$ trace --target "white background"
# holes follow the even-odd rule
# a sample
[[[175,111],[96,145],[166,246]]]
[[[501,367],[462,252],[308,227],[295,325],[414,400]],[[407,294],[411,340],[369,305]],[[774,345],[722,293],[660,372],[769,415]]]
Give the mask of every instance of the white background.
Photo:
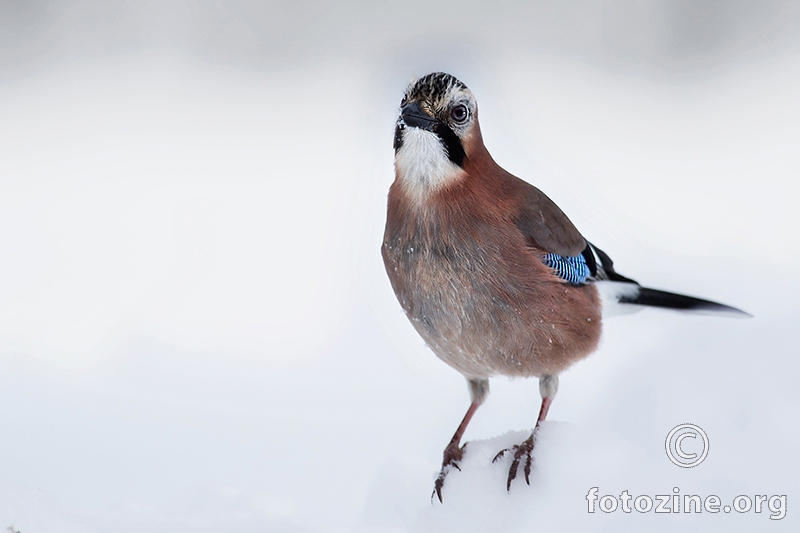
[[[59,531],[160,532],[531,531],[546,527],[560,531],[792,531],[798,524],[798,356],[800,116],[800,9],[797,2],[633,2],[374,3],[37,1],[0,3],[0,429],[0,525],[28,533]],[[385,277],[379,253],[387,188],[393,178],[391,138],[399,100],[411,76],[446,70],[465,81],[478,98],[484,139],[498,163],[551,195],[589,239],[613,256],[619,271],[649,286],[711,298],[752,312],[752,320],[689,316],[654,310],[608,320],[600,350],[561,376],[561,388],[540,438],[531,485],[503,489],[507,466],[489,462],[498,449],[523,439],[534,423],[539,401],[536,382],[498,378],[465,436],[473,441],[463,467],[448,478],[443,506],[428,500],[443,449],[467,407],[468,394],[462,377],[435,358],[407,323]],[[777,523],[764,514],[588,515],[584,496],[595,485],[605,494],[718,494],[726,504],[739,494],[787,494],[788,516]],[[673,426],[687,421],[703,427],[712,442],[708,459],[694,470],[677,469],[664,454],[663,440]]]

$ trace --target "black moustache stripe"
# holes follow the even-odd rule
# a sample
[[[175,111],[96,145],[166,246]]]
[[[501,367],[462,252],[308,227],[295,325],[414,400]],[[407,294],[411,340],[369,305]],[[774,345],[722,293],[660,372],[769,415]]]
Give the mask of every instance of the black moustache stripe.
[[[460,140],[450,127],[441,122],[437,122],[434,126],[433,130],[441,140],[445,147],[449,158],[452,162],[462,168],[465,156],[465,152]]]

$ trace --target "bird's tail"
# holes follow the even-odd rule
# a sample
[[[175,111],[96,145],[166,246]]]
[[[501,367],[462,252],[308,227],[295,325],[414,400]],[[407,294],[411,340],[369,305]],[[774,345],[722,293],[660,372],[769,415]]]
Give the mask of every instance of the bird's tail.
[[[752,317],[749,313],[727,305],[707,300],[685,295],[643,287],[634,282],[604,281],[595,282],[604,302],[604,314],[610,315],[617,314],[624,314],[635,311],[643,306],[663,308],[695,313],[747,317]]]
[[[643,287],[635,281],[616,272],[613,261],[607,254],[592,244],[588,243],[582,254],[591,275],[591,279],[599,290],[604,306],[603,313],[607,316],[618,314],[627,314],[635,311],[643,306],[664,308],[697,313],[745,317],[751,317],[752,315],[734,307],[707,300],[689,296]]]

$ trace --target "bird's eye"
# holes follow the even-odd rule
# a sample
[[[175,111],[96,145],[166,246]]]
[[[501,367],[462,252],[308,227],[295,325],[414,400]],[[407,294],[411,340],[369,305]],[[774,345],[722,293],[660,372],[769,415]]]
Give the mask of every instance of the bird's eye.
[[[463,105],[456,105],[451,111],[451,116],[455,122],[460,123],[464,122],[468,118],[468,113],[467,108]]]
[[[400,107],[404,107],[406,105],[407,101],[406,95],[405,97],[404,95],[401,101],[400,106]]]

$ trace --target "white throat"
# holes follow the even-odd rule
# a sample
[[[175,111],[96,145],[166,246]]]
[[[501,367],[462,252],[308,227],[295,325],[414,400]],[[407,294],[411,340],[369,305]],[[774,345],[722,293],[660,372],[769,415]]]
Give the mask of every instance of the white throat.
[[[398,177],[408,193],[420,200],[424,199],[427,195],[462,176],[464,172],[459,166],[450,161],[445,148],[436,134],[419,128],[409,127],[404,130],[403,144],[397,152],[395,158],[395,165]]]

